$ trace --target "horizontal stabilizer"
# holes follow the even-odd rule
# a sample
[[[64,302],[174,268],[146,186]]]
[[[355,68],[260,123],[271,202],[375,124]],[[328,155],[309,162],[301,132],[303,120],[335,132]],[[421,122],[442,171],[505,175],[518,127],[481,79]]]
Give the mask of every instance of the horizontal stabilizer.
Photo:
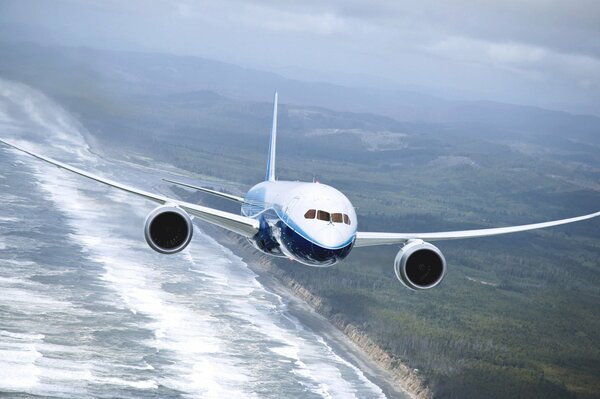
[[[207,193],[240,203],[244,203],[244,198],[230,194],[225,193],[210,189],[206,188],[185,183],[175,181],[163,178],[164,181],[181,186],[197,190],[203,192]]]

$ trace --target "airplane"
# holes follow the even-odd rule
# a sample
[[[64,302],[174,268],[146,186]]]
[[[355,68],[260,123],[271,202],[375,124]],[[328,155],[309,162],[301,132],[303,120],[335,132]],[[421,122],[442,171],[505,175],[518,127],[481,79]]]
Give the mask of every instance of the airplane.
[[[600,216],[599,212],[571,218],[539,223],[506,227],[458,231],[415,233],[367,232],[357,230],[358,220],[354,207],[346,196],[331,186],[317,182],[278,181],[275,174],[278,96],[275,92],[266,174],[265,179],[253,187],[242,197],[186,183],[163,179],[170,183],[193,189],[239,203],[242,207],[240,215],[171,198],[131,187],[32,152],[3,140],[1,143],[53,165],[87,178],[142,197],[159,204],[146,218],[143,231],[147,244],[154,250],[163,254],[175,254],[186,248],[191,241],[193,233],[192,216],[245,237],[258,251],[277,257],[285,257],[306,265],[324,267],[331,266],[345,259],[354,248],[370,246],[398,244],[402,246],[394,259],[394,269],[397,279],[410,290],[428,290],[440,284],[446,274],[447,264],[444,255],[431,241],[481,237],[520,232],[572,223]]]

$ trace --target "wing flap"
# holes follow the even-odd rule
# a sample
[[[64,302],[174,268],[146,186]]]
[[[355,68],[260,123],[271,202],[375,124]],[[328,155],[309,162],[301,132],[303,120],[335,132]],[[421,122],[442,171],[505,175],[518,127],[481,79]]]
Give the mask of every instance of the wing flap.
[[[565,219],[533,224],[485,229],[441,232],[421,233],[396,233],[374,232],[357,232],[355,244],[356,247],[395,244],[403,243],[411,239],[420,239],[426,241],[434,241],[458,239],[482,237],[514,233],[551,227],[591,219],[600,216],[600,212],[596,212],[591,214]]]
[[[170,198],[128,186],[114,181],[82,170],[53,159],[37,154],[15,145],[0,139],[0,142],[10,147],[53,165],[84,177],[104,184],[145,198],[163,205],[167,203],[178,206],[202,220],[221,227],[246,237],[252,237],[258,232],[259,224],[257,220],[234,214]]]

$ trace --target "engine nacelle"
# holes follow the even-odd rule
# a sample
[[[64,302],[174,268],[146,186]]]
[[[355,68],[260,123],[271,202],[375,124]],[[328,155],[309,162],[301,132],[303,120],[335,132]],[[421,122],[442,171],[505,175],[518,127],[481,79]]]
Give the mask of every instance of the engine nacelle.
[[[398,253],[395,259],[394,266],[395,273],[398,279],[408,288],[414,290],[423,290],[430,289],[438,285],[442,280],[446,271],[446,261],[442,253],[438,248],[431,244],[420,240],[409,240],[401,249]]]
[[[144,233],[146,241],[151,248],[160,253],[167,254],[173,254],[181,251],[190,243],[193,233],[193,225],[190,216],[182,209],[178,207],[170,205],[164,205],[156,208],[150,212],[146,219],[144,229]]]

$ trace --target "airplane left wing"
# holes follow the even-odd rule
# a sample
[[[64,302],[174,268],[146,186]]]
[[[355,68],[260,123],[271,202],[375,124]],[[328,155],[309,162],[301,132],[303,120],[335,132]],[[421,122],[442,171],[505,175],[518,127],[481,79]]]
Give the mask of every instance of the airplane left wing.
[[[591,214],[565,219],[533,224],[495,228],[443,232],[421,233],[396,233],[374,232],[357,232],[354,246],[357,247],[394,244],[400,244],[412,239],[418,239],[426,241],[433,241],[459,239],[490,236],[527,231],[555,226],[572,223],[600,216],[600,212],[596,212]]]
[[[227,212],[222,211],[170,198],[157,194],[152,193],[125,185],[106,178],[101,177],[47,157],[32,152],[13,144],[0,139],[0,142],[10,147],[53,165],[87,178],[121,190],[127,192],[137,195],[160,204],[170,204],[175,205],[183,209],[190,214],[195,216],[202,220],[221,227],[241,235],[249,238],[255,235],[259,229],[259,223],[257,220]]]

